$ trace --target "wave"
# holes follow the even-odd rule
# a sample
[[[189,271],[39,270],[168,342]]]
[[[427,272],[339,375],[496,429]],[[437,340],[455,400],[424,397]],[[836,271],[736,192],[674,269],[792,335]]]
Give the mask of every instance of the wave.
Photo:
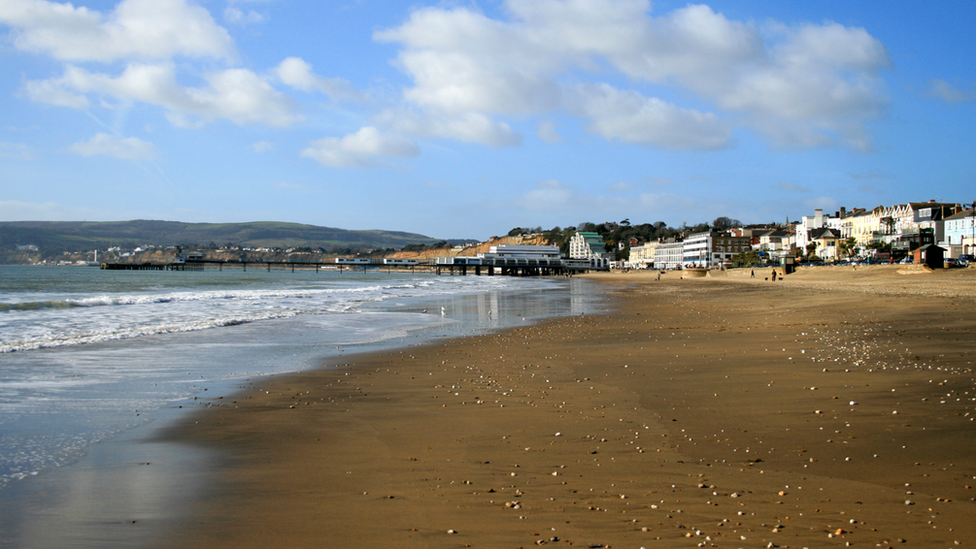
[[[67,309],[80,306],[76,303],[65,300],[49,300],[43,301],[16,303],[0,303],[0,313],[6,312],[23,311],[34,311],[52,309]]]
[[[0,303],[0,321],[0,354],[95,343],[173,333],[197,331],[311,314],[342,314],[359,311],[371,304],[404,298],[431,297],[502,289],[510,285],[509,281],[452,277],[389,281],[352,281],[349,286],[266,288],[209,290],[191,289],[161,293],[131,293],[115,294],[101,293],[84,297],[29,301]]]
[[[25,312],[55,309],[88,308],[110,306],[145,305],[215,301],[252,301],[294,299],[306,299],[319,297],[363,294],[423,288],[427,284],[421,283],[364,286],[360,287],[320,289],[242,290],[176,292],[165,294],[99,295],[73,299],[33,301],[16,303],[0,303],[0,312]]]
[[[0,342],[0,354],[77,345],[82,345],[154,335],[199,331],[208,329],[243,325],[253,322],[295,316],[300,313],[294,312],[286,313],[257,315],[250,317],[236,317],[162,326],[136,326],[128,328],[102,332],[89,332],[44,339],[40,339],[6,342]]]

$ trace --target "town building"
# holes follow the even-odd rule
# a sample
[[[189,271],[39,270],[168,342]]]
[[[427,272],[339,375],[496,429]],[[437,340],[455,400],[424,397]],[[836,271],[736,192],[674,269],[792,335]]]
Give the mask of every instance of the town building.
[[[682,240],[670,239],[659,244],[655,250],[654,263],[654,268],[662,270],[674,270],[680,268],[684,259],[683,251],[684,245]]]
[[[794,227],[795,233],[795,247],[801,249],[805,254],[807,245],[811,240],[811,232],[818,229],[822,229],[826,227],[829,218],[823,214],[823,209],[814,209],[814,216],[803,216],[800,221],[796,223]]]
[[[652,241],[639,246],[630,248],[630,254],[628,263],[631,268],[644,269],[653,267],[655,263],[655,257],[656,251],[661,243],[656,241]]]
[[[752,247],[752,237],[731,235],[714,231],[689,234],[683,241],[682,264],[683,268],[720,268],[732,260],[734,256],[740,253],[751,251]]]
[[[780,262],[785,256],[793,257],[792,251],[795,241],[794,232],[782,229],[762,231],[753,232],[751,243],[753,251],[758,252],[760,256],[775,262]]]
[[[594,232],[577,232],[570,240],[569,257],[573,259],[590,259],[599,258],[608,260],[612,259],[612,255],[606,251],[606,246],[601,235]]]
[[[944,246],[949,252],[950,257],[957,258],[965,253],[971,255],[976,254],[976,211],[969,209],[948,217],[944,221]]]
[[[840,233],[838,229],[825,228],[814,229],[810,231],[809,241],[815,244],[816,248],[813,254],[824,261],[835,261],[840,259],[839,251]]]

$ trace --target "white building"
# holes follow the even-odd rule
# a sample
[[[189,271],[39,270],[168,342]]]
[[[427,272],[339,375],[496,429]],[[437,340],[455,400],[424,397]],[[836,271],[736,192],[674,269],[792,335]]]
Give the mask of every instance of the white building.
[[[807,244],[811,242],[811,232],[816,229],[821,229],[827,227],[827,223],[829,218],[824,216],[822,209],[815,209],[813,216],[803,216],[799,222],[795,224],[795,246],[801,249],[805,254]]]
[[[673,270],[677,269],[682,265],[683,257],[683,242],[679,240],[674,242],[673,240],[668,242],[660,243],[655,250],[654,268],[665,270]]]
[[[540,259],[555,260],[560,260],[560,251],[558,246],[520,245],[499,245],[497,246],[490,246],[488,254],[479,254],[479,257],[497,257],[517,259],[532,259],[536,260]]]
[[[606,247],[601,236],[597,233],[591,232],[577,232],[570,240],[570,246],[569,257],[573,259],[589,259],[600,258],[608,260],[612,259],[612,255],[606,252]]]
[[[690,234],[684,241],[682,266],[686,268],[700,267],[705,268],[718,268],[723,266],[737,255],[751,250],[752,237],[743,236],[732,236],[712,231]]]

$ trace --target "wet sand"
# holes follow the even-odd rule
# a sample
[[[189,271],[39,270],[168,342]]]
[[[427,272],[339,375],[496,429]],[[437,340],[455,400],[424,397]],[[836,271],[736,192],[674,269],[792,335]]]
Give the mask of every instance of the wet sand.
[[[636,272],[592,277],[612,286],[614,313],[562,319],[492,335],[459,339],[423,347],[342,359],[349,365],[263,381],[172,430],[167,437],[218,451],[217,476],[200,499],[187,503],[184,527],[152,546],[261,547],[526,547],[536,545],[591,547],[967,547],[976,540],[976,375],[976,270],[962,270],[906,275],[887,267],[805,269],[775,283],[737,271],[696,279]]]

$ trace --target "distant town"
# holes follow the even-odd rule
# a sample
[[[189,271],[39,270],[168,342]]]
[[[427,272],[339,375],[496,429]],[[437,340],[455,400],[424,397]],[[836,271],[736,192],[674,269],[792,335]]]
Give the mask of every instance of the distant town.
[[[840,209],[829,214],[818,208],[795,222],[748,224],[723,216],[710,223],[672,228],[662,222],[634,225],[627,219],[619,222],[587,223],[561,228],[517,228],[483,242],[437,241],[424,237],[426,242],[395,247],[339,246],[263,246],[206,244],[111,246],[100,249],[43,254],[39,245],[30,242],[6,243],[5,262],[44,265],[175,264],[198,261],[239,263],[254,262],[300,264],[487,265],[492,258],[517,257],[526,261],[555,261],[562,258],[593,269],[718,269],[739,267],[836,264],[843,263],[924,263],[934,267],[966,266],[972,261],[976,239],[976,226],[972,206],[931,200],[865,209]]]

